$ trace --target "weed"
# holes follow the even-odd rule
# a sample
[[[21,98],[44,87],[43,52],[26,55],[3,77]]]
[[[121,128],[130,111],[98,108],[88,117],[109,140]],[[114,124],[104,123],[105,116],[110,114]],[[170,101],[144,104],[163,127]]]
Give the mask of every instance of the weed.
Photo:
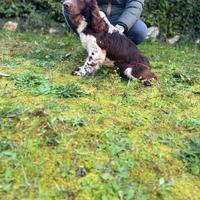
[[[190,140],[187,144],[184,150],[181,151],[180,157],[183,162],[187,164],[186,165],[191,173],[195,175],[199,175],[200,177],[200,137],[195,137],[191,139]]]
[[[174,82],[179,83],[185,83],[189,85],[194,85],[194,83],[199,81],[199,77],[197,76],[199,72],[200,71],[195,69],[191,70],[190,68],[190,71],[185,71],[177,72],[179,71],[173,72],[172,76],[174,80]]]
[[[11,150],[13,149],[15,145],[7,138],[5,137],[0,137],[0,153],[4,151]]]
[[[86,95],[86,92],[83,91],[79,85],[73,83],[69,83],[64,85],[53,86],[50,92],[49,93],[49,94],[57,96],[61,98],[72,98],[84,96]]]
[[[184,116],[184,118],[178,122],[180,124],[184,127],[189,131],[195,131],[199,132],[200,128],[200,121],[199,119],[195,119],[188,116]]]
[[[6,105],[5,107],[0,108],[0,129],[14,129],[17,123],[20,119],[19,118],[19,114],[23,113],[22,112],[22,110],[18,108],[14,108],[14,107],[10,105],[11,106]]]
[[[28,74],[24,74],[18,75],[14,77],[11,78],[16,81],[15,85],[20,88],[27,88],[25,87],[32,88],[36,88],[42,85],[48,84],[47,83],[48,80],[41,76],[41,75],[34,73],[26,73]]]
[[[36,95],[49,95],[56,96],[62,98],[72,98],[79,97],[87,95],[86,94],[79,85],[74,83],[70,83],[63,85],[52,85],[48,79],[43,77],[42,75],[34,73],[26,73],[28,74],[23,74],[15,76],[14,76],[10,79],[15,80],[15,85],[20,89],[24,89],[26,88],[30,89],[31,94]]]
[[[83,127],[87,124],[88,120],[86,116],[81,116],[77,115],[79,116],[69,119],[65,119],[65,123],[66,123],[75,128],[79,128]]]

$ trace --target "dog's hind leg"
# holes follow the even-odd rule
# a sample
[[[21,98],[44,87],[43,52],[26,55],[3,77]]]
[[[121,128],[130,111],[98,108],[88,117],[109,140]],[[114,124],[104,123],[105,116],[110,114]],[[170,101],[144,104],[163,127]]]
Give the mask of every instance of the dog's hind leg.
[[[149,67],[147,66],[141,65],[143,64],[137,65],[135,63],[135,66],[131,65],[131,66],[127,64],[121,64],[115,63],[115,64],[117,67],[117,69],[121,76],[123,76],[129,79],[133,79],[136,78],[140,80],[146,86],[151,86],[153,81],[157,79],[157,76],[152,72],[151,72]]]

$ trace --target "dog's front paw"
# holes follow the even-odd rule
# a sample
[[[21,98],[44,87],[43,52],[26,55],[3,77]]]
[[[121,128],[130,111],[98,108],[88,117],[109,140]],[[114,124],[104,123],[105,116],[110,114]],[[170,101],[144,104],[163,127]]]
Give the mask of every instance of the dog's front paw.
[[[85,76],[87,73],[84,67],[82,66],[80,67],[78,67],[74,68],[72,72],[71,73],[72,75],[77,76]]]

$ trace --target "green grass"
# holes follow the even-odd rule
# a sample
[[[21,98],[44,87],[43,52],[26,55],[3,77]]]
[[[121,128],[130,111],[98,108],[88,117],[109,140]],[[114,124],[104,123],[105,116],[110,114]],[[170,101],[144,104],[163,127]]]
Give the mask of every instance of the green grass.
[[[75,77],[70,75],[71,70],[84,62],[85,52],[82,48],[78,39],[72,34],[66,36],[25,33],[9,33],[0,31],[0,72],[10,75],[9,77],[0,76],[0,199],[37,199],[118,200],[147,200],[159,199],[170,200],[195,200],[200,199],[200,150],[199,146],[200,130],[200,51],[198,46],[184,45],[170,46],[166,44],[146,42],[139,47],[150,59],[153,69],[159,76],[158,82],[152,87],[146,88],[136,80],[130,82],[119,77],[115,70],[108,66],[103,66],[94,77]]]

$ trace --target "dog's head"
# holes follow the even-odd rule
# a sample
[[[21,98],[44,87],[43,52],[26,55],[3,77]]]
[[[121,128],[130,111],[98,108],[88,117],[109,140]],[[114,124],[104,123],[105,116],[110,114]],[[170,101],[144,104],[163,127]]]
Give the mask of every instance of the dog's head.
[[[107,29],[107,25],[102,18],[99,13],[99,8],[97,4],[96,0],[65,0],[63,3],[63,8],[65,13],[66,13],[73,19],[79,18],[77,17],[79,16],[83,16],[87,23],[89,28],[93,30],[93,31],[97,33]]]
[[[71,16],[75,16],[77,15],[84,14],[86,10],[87,11],[89,10],[87,9],[91,9],[95,8],[96,4],[96,1],[94,0],[64,0],[63,4],[63,8],[65,12],[66,13]]]

